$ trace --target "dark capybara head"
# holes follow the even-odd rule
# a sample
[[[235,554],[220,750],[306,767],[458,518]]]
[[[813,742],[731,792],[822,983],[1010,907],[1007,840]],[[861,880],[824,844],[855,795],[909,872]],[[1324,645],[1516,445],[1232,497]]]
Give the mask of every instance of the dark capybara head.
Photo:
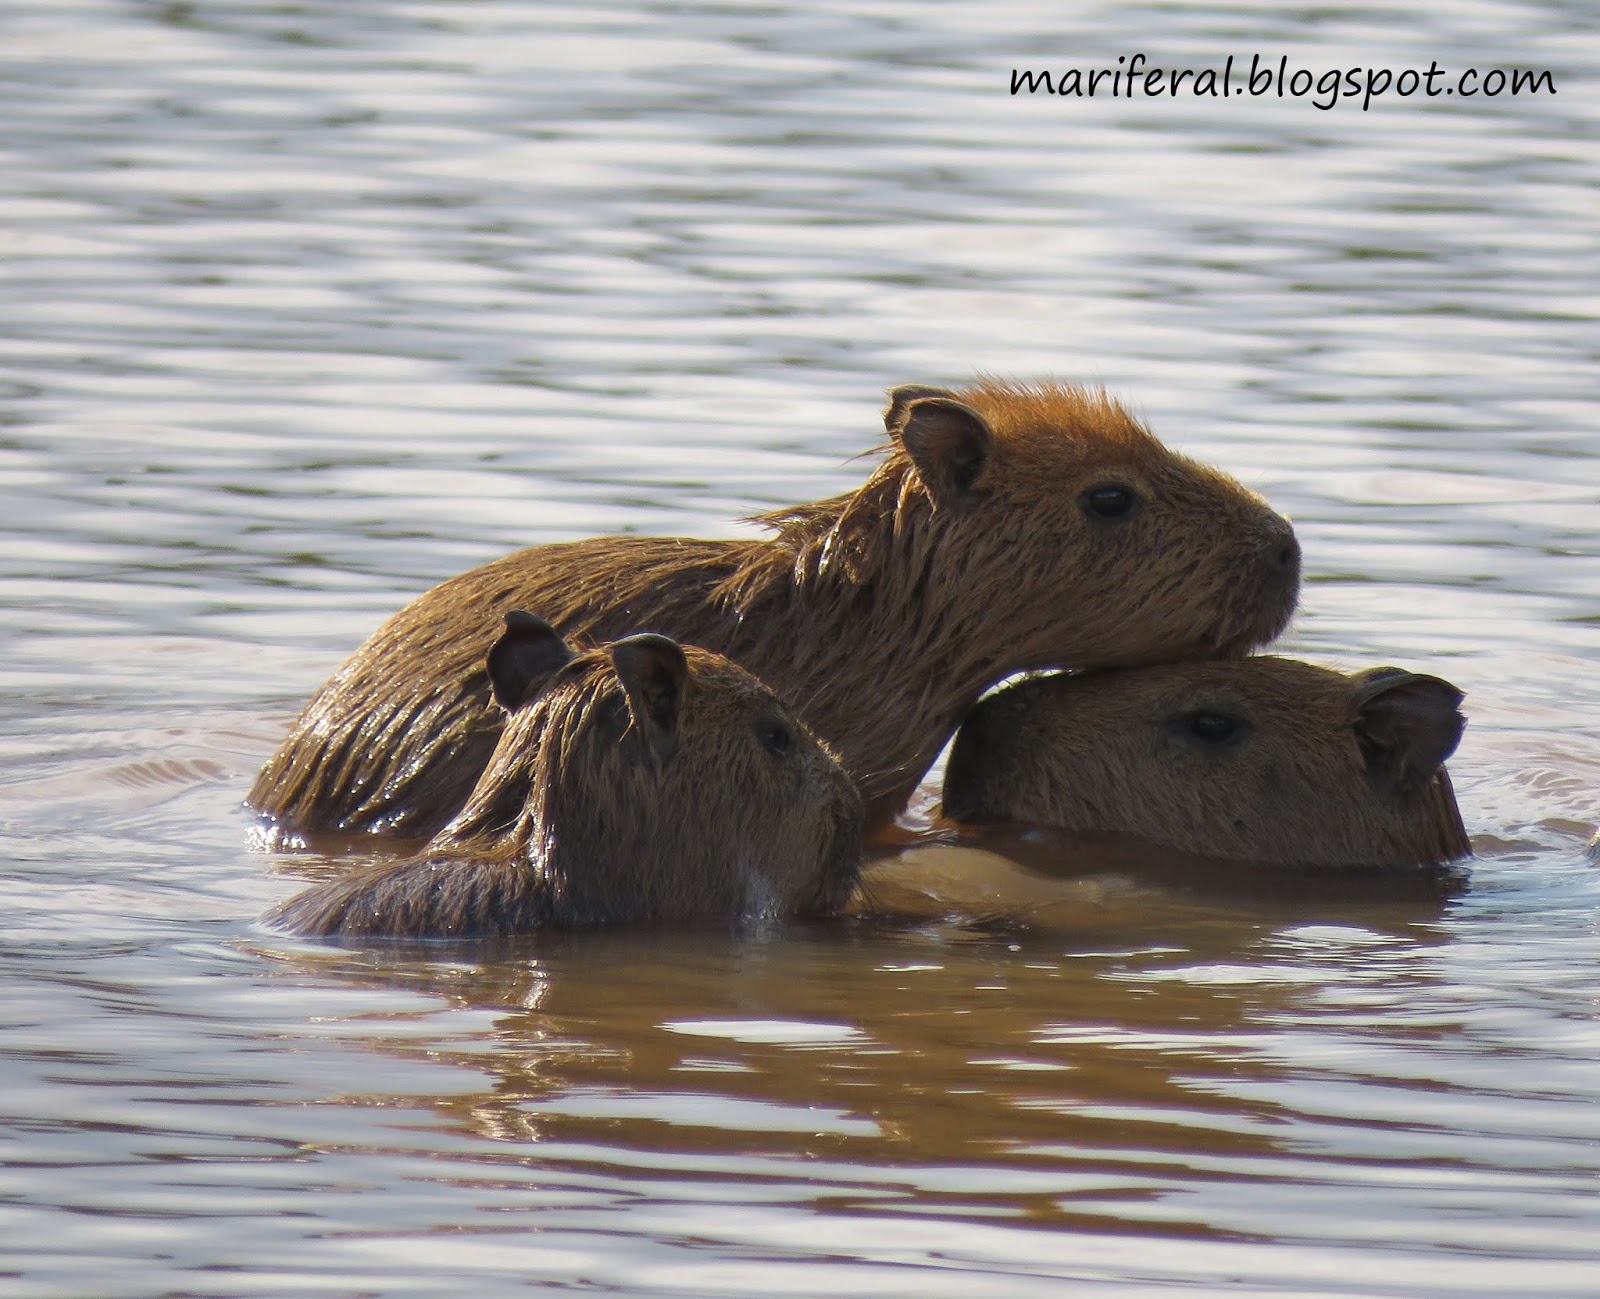
[[[298,932],[480,936],[585,925],[824,915],[842,908],[859,871],[863,810],[857,788],[831,752],[755,677],[719,655],[654,634],[638,634],[586,652],[576,653],[541,618],[512,612],[486,663],[495,698],[510,715],[495,752],[464,809],[413,861],[314,887],[285,906],[276,918]]]
[[[853,884],[861,831],[859,795],[834,756],[759,680],[721,655],[653,634],[635,635],[572,658],[546,681],[542,666],[563,644],[555,632],[529,615],[513,614],[488,663],[496,699],[512,713],[507,728],[452,837],[466,840],[509,823],[493,810],[514,811],[513,839],[539,844],[562,865],[569,896],[604,918],[627,914],[648,918],[829,912],[841,906]]]
[[[1085,832],[1119,832],[1201,856],[1268,865],[1316,867],[1398,867],[1441,863],[1471,852],[1443,763],[1455,749],[1464,726],[1458,689],[1440,678],[1384,667],[1349,675],[1284,658],[1260,657],[1224,662],[1199,662],[1023,680],[981,701],[964,720],[950,755],[944,786],[944,813],[956,822],[1019,821]]]
[[[962,582],[980,574],[985,584],[970,594],[975,616],[1004,616],[1008,641],[1039,666],[1105,666],[1243,654],[1277,637],[1293,614],[1299,591],[1300,551],[1292,526],[1259,496],[1224,473],[1168,450],[1127,410],[1103,392],[1052,383],[1020,384],[986,380],[953,391],[916,385],[894,389],[884,418],[894,443],[884,475],[909,458],[936,511],[946,513],[947,547],[961,562],[945,569],[930,564],[930,580]],[[1012,609],[1005,574],[1015,572],[1019,607]],[[1060,605],[1040,594],[1059,588]]]

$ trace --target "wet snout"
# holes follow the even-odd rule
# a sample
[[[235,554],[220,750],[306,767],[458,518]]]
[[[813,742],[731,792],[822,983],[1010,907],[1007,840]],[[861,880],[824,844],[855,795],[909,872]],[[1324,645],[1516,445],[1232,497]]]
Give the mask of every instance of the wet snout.
[[[1255,570],[1254,603],[1244,619],[1243,635],[1239,639],[1244,652],[1270,642],[1284,631],[1297,605],[1301,579],[1301,548],[1289,519],[1270,510],[1265,510],[1252,535],[1252,563]]]
[[[1261,533],[1260,550],[1262,561],[1274,580],[1287,585],[1292,592],[1298,593],[1301,564],[1301,549],[1292,525],[1284,516],[1270,512]]]
[[[826,841],[822,851],[814,914],[821,916],[835,915],[841,911],[853,893],[860,874],[865,824],[864,804],[854,783],[843,770],[838,768],[839,781],[829,820],[822,829]]]

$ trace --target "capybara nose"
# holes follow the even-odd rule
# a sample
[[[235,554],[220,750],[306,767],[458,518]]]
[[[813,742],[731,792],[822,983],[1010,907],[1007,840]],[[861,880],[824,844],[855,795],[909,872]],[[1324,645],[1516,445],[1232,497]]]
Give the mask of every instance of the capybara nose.
[[[1266,534],[1263,538],[1261,551],[1269,566],[1284,578],[1292,580],[1298,578],[1301,560],[1301,549],[1291,523],[1281,516],[1273,515]]]

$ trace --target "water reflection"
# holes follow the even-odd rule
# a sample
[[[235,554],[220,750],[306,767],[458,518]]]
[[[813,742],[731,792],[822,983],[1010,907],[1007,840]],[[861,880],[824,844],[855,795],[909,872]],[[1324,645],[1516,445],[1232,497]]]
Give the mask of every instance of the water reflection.
[[[1450,890],[1438,876],[1403,887],[1377,877],[1316,896],[1160,878],[1123,849],[1047,873],[977,848],[919,847],[878,863],[870,876],[874,900],[909,903],[911,914],[871,916],[753,939],[617,931],[548,935],[492,946],[397,941],[338,948],[277,944],[267,950],[290,978],[426,993],[457,1014],[489,1011],[493,1020],[461,1042],[387,1038],[363,1025],[361,1049],[453,1063],[484,1080],[468,1094],[438,1101],[440,1122],[501,1142],[576,1145],[680,1155],[810,1161],[808,1178],[826,1180],[831,1163],[899,1167],[913,1193],[932,1192],[915,1170],[966,1166],[966,1199],[1040,1220],[1084,1210],[1004,1190],[1020,1170],[1071,1169],[1063,1188],[1092,1171],[1100,1180],[1127,1162],[1130,1143],[1167,1165],[1288,1156],[1273,1105],[1239,1105],[1240,1091],[1282,1078],[1308,1006],[1340,985],[1380,987],[1401,998],[1406,984],[1426,983],[1422,955],[1440,941]],[[985,900],[982,913],[963,912],[962,895]]]
[[[1305,911],[1303,900],[1194,897],[1192,890],[1062,935],[1018,926],[999,936],[966,926],[860,921],[739,942],[634,933],[555,936],[489,951],[413,943],[342,949],[272,946],[280,979],[426,994],[440,1004],[429,1032],[385,1035],[379,1021],[350,1024],[362,1052],[452,1065],[476,1082],[427,1103],[441,1140],[486,1140],[473,1163],[534,1169],[540,1185],[594,1177],[615,1193],[701,1203],[798,1204],[833,1217],[916,1216],[949,1223],[953,1249],[971,1248],[973,1224],[1094,1232],[1153,1231],[1190,1241],[1325,1240],[1350,1231],[1352,1193],[1402,1215],[1383,1234],[1395,1241],[1438,1230],[1434,1213],[1504,1191],[1508,1175],[1550,1194],[1563,1175],[1546,1165],[1576,1096],[1558,1083],[1534,1104],[1522,1093],[1522,1061],[1477,1047],[1465,1080],[1460,1032],[1474,1018],[1432,954],[1449,941],[1449,900],[1436,897]],[[340,1105],[392,1105],[383,1088],[338,1097]],[[712,1216],[695,1229],[730,1247],[741,1239]]]
[[[1466,863],[1414,870],[1296,870],[1248,865],[1157,847],[1124,834],[1091,835],[1017,824],[996,823],[978,827],[922,828],[899,849],[875,852],[865,871],[859,909],[867,915],[945,917],[957,923],[1050,930],[1080,938],[1107,932],[1159,933],[1164,923],[1181,933],[1203,916],[1240,923],[1248,933],[1273,923],[1352,922],[1405,932],[1441,918],[1447,901],[1468,891],[1470,877]]]
[[[427,1055],[484,1075],[481,1091],[437,1102],[441,1120],[499,1141],[590,1144],[610,1149],[868,1164],[972,1164],[968,1187],[981,1201],[988,1195],[984,1164],[1036,1147],[1080,1149],[1070,1162],[1107,1169],[1120,1161],[1093,1155],[1130,1139],[1179,1162],[1196,1154],[1264,1158],[1276,1152],[1272,1123],[1237,1114],[1234,1100],[1197,1091],[1192,1075],[1226,1063],[1231,1074],[1272,1077],[1272,1052],[1259,1020],[1283,1013],[1310,976],[1283,980],[1235,962],[1238,984],[1201,978],[1152,986],[1113,975],[1139,954],[1063,956],[1020,940],[987,951],[919,938],[898,942],[858,931],[832,938],[818,934],[706,955],[703,944],[626,935],[575,941],[535,956],[445,967],[409,958],[296,953],[279,956],[300,976],[426,992],[461,1010],[493,1010],[493,1026],[460,1049],[429,1043]],[[406,1056],[418,1048],[408,1036],[389,1041],[363,1033],[364,1049]],[[1230,968],[1216,952],[1201,969]]]

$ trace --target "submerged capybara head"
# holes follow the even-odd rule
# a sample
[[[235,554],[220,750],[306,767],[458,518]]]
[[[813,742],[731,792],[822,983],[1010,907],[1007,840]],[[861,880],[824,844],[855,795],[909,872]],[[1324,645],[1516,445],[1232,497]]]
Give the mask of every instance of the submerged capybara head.
[[[861,830],[859,795],[834,757],[761,681],[720,655],[652,634],[635,635],[570,659],[545,683],[542,664],[567,648],[554,631],[527,615],[513,614],[490,656],[489,669],[497,700],[512,713],[496,752],[449,838],[469,842],[482,833],[507,833],[560,862],[568,898],[580,913],[653,919],[826,912],[841,906],[853,884]],[[500,831],[508,811],[517,817],[508,832]]]
[[[879,477],[890,476],[908,459],[943,522],[936,545],[959,562],[945,566],[930,556],[929,581],[969,582],[973,616],[1003,619],[1004,638],[1040,666],[1105,666],[1243,654],[1274,639],[1286,626],[1298,598],[1301,553],[1291,525],[1259,496],[1224,473],[1166,449],[1130,412],[1103,392],[1054,383],[1020,384],[986,380],[953,391],[916,385],[894,389],[885,418],[894,445]]]
[[[832,754],[759,680],[721,656],[653,633],[636,635],[578,654],[540,618],[513,611],[486,664],[495,696],[510,716],[493,756],[462,812],[414,860],[308,889],[276,917],[298,932],[481,936],[585,925],[824,915],[842,908],[858,876],[863,811],[857,788]]]
[[[1199,662],[1023,680],[981,701],[962,723],[948,762],[943,811],[956,822],[1019,821],[1085,832],[1118,832],[1201,856],[1284,867],[1398,867],[1441,863],[1471,852],[1444,764],[1464,729],[1460,691],[1442,679],[1387,667],[1347,675],[1286,658],[1258,657],[1226,662]]]

